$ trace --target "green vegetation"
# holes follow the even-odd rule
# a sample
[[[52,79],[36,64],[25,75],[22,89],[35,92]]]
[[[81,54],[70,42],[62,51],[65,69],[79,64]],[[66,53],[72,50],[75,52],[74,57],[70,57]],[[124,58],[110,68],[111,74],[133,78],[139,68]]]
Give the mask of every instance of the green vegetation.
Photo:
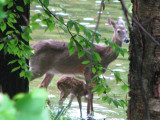
[[[46,103],[45,104],[46,97],[47,99],[47,94],[46,90],[41,88],[42,89],[35,89],[29,93],[27,94],[19,94],[14,97],[12,101],[11,101],[7,95],[4,95],[0,94],[0,119],[3,120],[34,120],[38,119],[39,120],[49,120],[49,114],[47,108],[44,107]]]
[[[32,74],[28,71],[28,66],[25,62],[26,59],[29,59],[29,55],[33,53],[29,46],[26,45],[22,42],[19,43],[18,39],[14,33],[16,30],[16,34],[20,34],[24,40],[29,41],[31,45],[41,40],[47,39],[51,39],[70,42],[69,47],[70,54],[74,53],[75,49],[78,49],[79,53],[78,52],[79,58],[85,54],[87,54],[82,50],[85,49],[90,48],[90,42],[92,38],[94,27],[96,23],[98,12],[100,5],[97,1],[88,0],[84,1],[80,0],[80,1],[75,0],[71,1],[65,0],[59,0],[49,3],[49,0],[43,0],[41,4],[36,0],[31,0],[32,4],[31,9],[31,23],[30,25],[31,29],[26,27],[22,26],[22,34],[14,27],[12,23],[15,23],[16,15],[10,11],[12,13],[6,17],[8,17],[7,23],[1,20],[1,31],[6,30],[6,24],[7,24],[14,29],[5,33],[9,36],[11,33],[15,38],[7,42],[0,41],[0,50],[3,49],[8,53],[19,56],[19,59],[10,62],[9,64],[19,63],[19,65],[11,71],[13,72],[21,68],[23,69],[19,76],[23,77],[27,77],[29,79]],[[129,46],[125,44],[123,50],[109,41],[104,44],[107,45],[111,45],[117,52],[121,54],[116,61],[113,62],[109,67],[106,73],[103,75],[101,71],[101,66],[97,67],[97,71],[92,69],[93,72],[99,72],[99,76],[95,79],[102,85],[97,87],[93,90],[97,91],[99,100],[97,102],[97,98],[94,99],[94,103],[99,104],[99,103],[105,108],[112,109],[113,112],[107,112],[101,109],[95,111],[103,115],[107,118],[125,118],[125,111],[127,103],[125,103],[128,90],[127,84],[128,64],[128,55],[126,49]],[[10,101],[6,95],[2,96],[2,102],[0,101],[1,105],[3,102],[7,106],[0,106],[2,108],[2,119],[9,117],[8,119],[18,119],[22,118],[27,119],[35,119],[35,118],[40,120],[45,118],[45,120],[48,119],[48,114],[43,107],[45,106],[46,94],[44,91],[36,91],[26,95],[22,94],[19,95],[14,98],[17,101]],[[98,31],[95,35],[95,42],[103,45],[105,41],[112,39],[113,32],[111,28],[107,25],[106,15],[115,21],[119,16],[123,16],[120,5],[119,3],[114,3],[112,0],[109,5],[106,0],[106,8],[103,12]],[[58,92],[56,86],[56,81],[61,75],[56,75],[53,81],[48,89],[49,94],[52,94],[57,96]],[[35,80],[30,83],[31,90],[39,84],[42,78],[38,78],[40,79]],[[96,59],[93,60],[96,65],[100,60],[99,55],[95,53],[94,55]],[[57,104],[58,97],[51,98],[52,104]],[[23,12],[23,8],[17,5],[16,9],[21,12]],[[11,0],[8,5],[9,9],[13,5],[13,1]],[[46,9],[47,7],[54,12],[52,14]],[[103,95],[101,91],[107,91],[107,95]],[[55,119],[54,115],[51,111],[51,119]],[[61,119],[71,119],[63,116]],[[49,111],[57,110],[52,107]],[[28,0],[23,0],[27,3],[31,1]],[[130,3],[126,1],[128,8]],[[10,113],[8,113],[8,109],[11,109],[11,113]],[[32,116],[32,113],[36,113],[36,116]],[[0,13],[2,12],[1,5],[0,7]],[[67,31],[71,31],[73,36]],[[84,42],[87,46],[83,47]],[[88,55],[90,58],[90,53]],[[76,46],[73,44],[76,43]],[[17,48],[18,42],[19,44]],[[11,116],[7,115],[11,114]]]

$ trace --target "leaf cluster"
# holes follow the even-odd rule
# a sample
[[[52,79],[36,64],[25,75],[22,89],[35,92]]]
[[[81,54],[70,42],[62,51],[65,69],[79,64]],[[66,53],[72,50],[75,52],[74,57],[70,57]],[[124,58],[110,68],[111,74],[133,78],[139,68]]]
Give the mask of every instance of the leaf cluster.
[[[0,94],[0,119],[3,120],[36,120],[34,119],[43,120],[49,120],[49,116],[48,111],[45,107],[44,109],[45,103],[46,98],[47,100],[47,94],[46,90],[41,88],[42,89],[36,89],[31,92],[26,94],[21,94],[23,93],[16,95],[11,101],[7,94]]]

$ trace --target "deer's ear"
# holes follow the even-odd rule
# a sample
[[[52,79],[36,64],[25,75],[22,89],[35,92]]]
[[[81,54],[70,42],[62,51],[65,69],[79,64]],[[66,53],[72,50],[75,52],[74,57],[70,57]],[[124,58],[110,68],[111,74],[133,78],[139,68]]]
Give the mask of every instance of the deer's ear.
[[[109,25],[113,27],[114,28],[115,28],[115,24],[116,25],[114,21],[109,18],[107,18],[108,20]]]
[[[125,23],[122,18],[123,17],[119,17],[117,20],[117,24],[122,25],[126,26],[125,25]]]

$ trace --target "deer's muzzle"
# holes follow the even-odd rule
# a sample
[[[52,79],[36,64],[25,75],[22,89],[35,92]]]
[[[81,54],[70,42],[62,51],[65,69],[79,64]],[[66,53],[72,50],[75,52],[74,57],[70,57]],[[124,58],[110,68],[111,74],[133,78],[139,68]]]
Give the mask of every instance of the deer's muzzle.
[[[130,40],[127,38],[123,41],[126,43],[129,43]]]

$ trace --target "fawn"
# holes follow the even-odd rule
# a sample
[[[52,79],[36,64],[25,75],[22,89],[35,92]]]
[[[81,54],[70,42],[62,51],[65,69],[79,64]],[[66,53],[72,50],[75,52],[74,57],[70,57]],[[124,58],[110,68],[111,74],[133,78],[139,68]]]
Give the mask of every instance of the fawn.
[[[45,76],[41,83],[40,83],[39,87],[46,87],[46,89],[54,76],[54,74],[80,74],[85,76],[86,83],[89,75],[89,71],[88,64],[82,64],[82,62],[88,60],[89,58],[85,55],[80,58],[78,58],[78,53],[77,49],[76,52],[70,56],[68,50],[68,42],[57,41],[49,40],[44,40],[37,43],[32,46],[35,52],[31,57],[30,62],[30,71],[34,74],[31,79],[32,80],[36,78],[40,77],[45,74]],[[117,45],[121,47],[122,46],[122,42],[129,42],[129,40],[127,36],[127,31],[125,27],[124,21],[120,18],[117,19],[117,23],[116,23],[108,17],[108,22],[111,27],[113,28],[114,32],[112,40],[112,42],[116,43]],[[99,54],[101,58],[101,62],[100,64],[105,68],[107,68],[110,63],[115,60],[118,56],[111,46],[105,46],[95,45],[95,51]],[[93,95],[92,93],[88,100],[87,109],[87,114],[90,114],[90,110],[93,111],[92,104]],[[91,74],[91,80],[94,76],[94,74]],[[105,72],[105,71],[106,70],[102,71]]]
[[[57,87],[60,91],[60,97],[59,104],[61,107],[64,101],[68,96],[70,93],[70,97],[69,106],[70,107],[72,102],[75,97],[77,97],[77,100],[79,104],[80,114],[81,118],[82,116],[82,108],[81,97],[87,95],[88,95],[88,91],[86,85],[87,84],[83,84],[85,83],[81,81],[74,78],[75,77],[67,76],[62,76],[57,82]],[[94,86],[90,86],[90,87],[92,90]]]

